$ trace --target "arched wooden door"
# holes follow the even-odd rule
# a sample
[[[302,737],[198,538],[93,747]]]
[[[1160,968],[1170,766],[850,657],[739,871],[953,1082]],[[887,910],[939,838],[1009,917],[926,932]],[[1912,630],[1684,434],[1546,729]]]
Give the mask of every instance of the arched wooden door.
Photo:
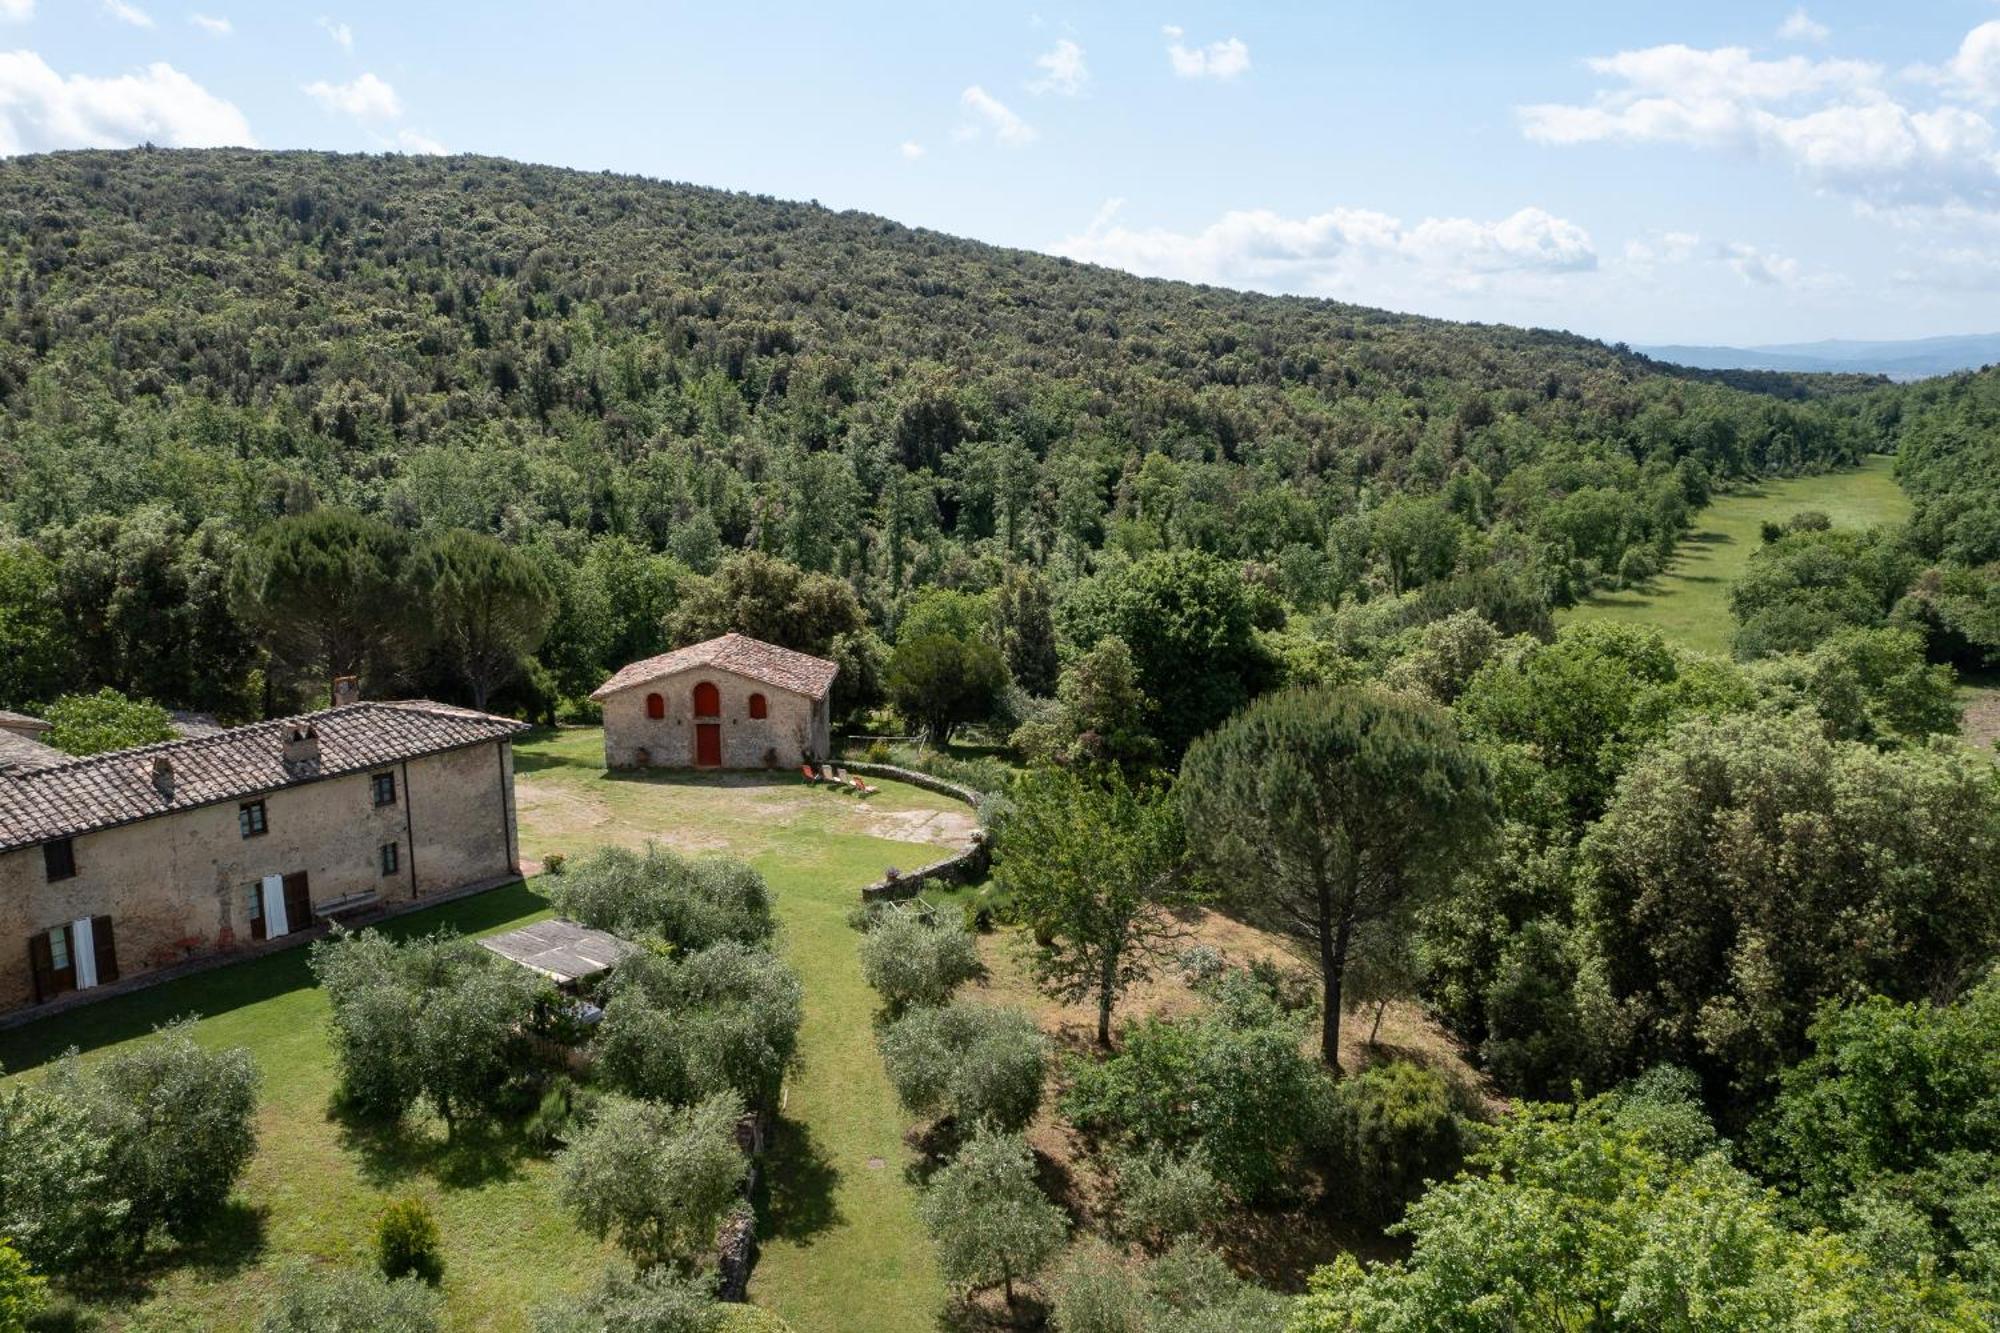
[[[722,764],[719,690],[713,683],[704,681],[697,684],[693,692],[693,709],[696,719],[696,764],[700,767],[718,767]]]

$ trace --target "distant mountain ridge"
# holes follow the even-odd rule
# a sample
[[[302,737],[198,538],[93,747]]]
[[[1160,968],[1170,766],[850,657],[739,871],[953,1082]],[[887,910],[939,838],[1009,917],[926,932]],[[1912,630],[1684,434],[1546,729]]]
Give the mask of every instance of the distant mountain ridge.
[[[1723,370],[1743,369],[1807,373],[1859,373],[1884,375],[1897,380],[1913,380],[2000,363],[2000,333],[1941,336],[1907,340],[1834,340],[1744,347],[1685,345],[1636,346],[1634,350],[1654,360],[1692,368]]]

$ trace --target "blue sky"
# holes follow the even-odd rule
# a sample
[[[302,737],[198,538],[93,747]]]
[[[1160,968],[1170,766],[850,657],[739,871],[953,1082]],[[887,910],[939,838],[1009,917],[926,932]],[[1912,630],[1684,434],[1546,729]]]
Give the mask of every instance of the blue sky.
[[[956,233],[1175,277],[1338,298],[1441,316],[1554,326],[1629,341],[1749,342],[1987,332],[2000,328],[2000,0],[1933,0],[1932,4],[1466,3],[967,5],[425,3],[113,0],[0,0],[0,154],[139,142],[485,153],[818,200]]]

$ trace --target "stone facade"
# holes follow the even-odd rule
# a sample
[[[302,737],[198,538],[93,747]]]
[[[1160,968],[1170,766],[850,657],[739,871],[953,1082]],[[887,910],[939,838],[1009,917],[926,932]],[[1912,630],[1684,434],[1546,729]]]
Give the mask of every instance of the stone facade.
[[[789,768],[829,754],[830,728],[827,702],[719,668],[696,667],[618,690],[602,699],[607,768],[699,768],[698,729],[705,724],[718,728],[719,763],[710,766],[734,769]],[[696,710],[696,690],[704,684],[714,687],[719,705],[715,717],[700,717]],[[762,695],[766,717],[752,717],[751,696]],[[649,716],[649,697],[658,696],[660,717]]]
[[[358,909],[418,900],[517,874],[512,743],[501,737],[291,783],[80,833],[66,839],[75,872],[52,882],[45,848],[37,843],[0,852],[0,1014],[36,1003],[34,952],[51,929],[85,918],[110,919],[119,980],[251,944],[265,876],[305,877],[300,890],[318,918],[329,908]],[[261,803],[263,831],[246,835],[245,803]],[[394,796],[378,804],[378,776],[393,776]]]

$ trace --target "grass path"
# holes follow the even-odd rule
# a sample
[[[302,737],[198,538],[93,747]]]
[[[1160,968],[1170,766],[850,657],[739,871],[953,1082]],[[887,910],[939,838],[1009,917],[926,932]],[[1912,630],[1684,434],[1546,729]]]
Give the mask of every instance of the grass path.
[[[783,929],[781,943],[805,982],[802,1068],[791,1084],[759,1213],[765,1241],[750,1296],[790,1320],[798,1333],[929,1331],[944,1300],[905,1174],[904,1126],[872,1042],[873,996],[862,981],[847,910],[884,867],[933,860],[936,843],[969,826],[961,805],[894,783],[868,803],[778,780],[607,776],[601,768],[601,734],[593,730],[538,737],[518,747],[523,853],[577,855],[602,842],[640,843],[647,837],[749,858],[771,880]],[[455,1330],[525,1330],[536,1302],[592,1282],[609,1253],[552,1204],[552,1167],[507,1130],[446,1145],[439,1125],[419,1120],[397,1135],[349,1127],[331,1112],[335,1078],[327,1034],[328,1006],[296,949],[145,989],[0,1034],[0,1068],[19,1078],[74,1046],[88,1061],[181,1015],[199,1015],[196,1038],[210,1047],[248,1046],[262,1071],[259,1149],[222,1221],[196,1244],[154,1257],[118,1285],[81,1298],[78,1324],[110,1330],[249,1330],[287,1262],[368,1263],[375,1217],[389,1198],[417,1193],[435,1208],[444,1240],[448,1326]],[[476,936],[546,917],[544,900],[520,884],[387,922],[382,928],[401,937],[449,926]]]
[[[945,1298],[907,1176],[915,1158],[901,1138],[906,1124],[879,1061],[872,1026],[876,998],[860,976],[857,935],[845,924],[860,889],[892,864],[907,867],[936,858],[937,850],[905,839],[931,841],[969,828],[963,806],[928,792],[890,783],[863,807],[847,796],[780,780],[605,775],[599,733],[580,731],[521,746],[522,851],[531,858],[600,841],[637,843],[649,836],[689,849],[724,845],[756,866],[771,884],[781,925],[781,947],[802,978],[805,998],[801,1067],[789,1082],[759,1214],[762,1248],[751,1285],[750,1299],[787,1319],[801,1333],[922,1333],[933,1328]]]
[[[1761,524],[1767,520],[1780,522],[1803,510],[1822,510],[1841,528],[1905,521],[1911,503],[1894,480],[1890,456],[1869,456],[1859,468],[1815,476],[1772,480],[1718,497],[1695,518],[1694,527],[1663,574],[1645,587],[1603,594],[1561,613],[1559,621],[1600,619],[1656,626],[1670,639],[1689,648],[1728,656],[1734,629],[1727,592],[1761,542]]]

